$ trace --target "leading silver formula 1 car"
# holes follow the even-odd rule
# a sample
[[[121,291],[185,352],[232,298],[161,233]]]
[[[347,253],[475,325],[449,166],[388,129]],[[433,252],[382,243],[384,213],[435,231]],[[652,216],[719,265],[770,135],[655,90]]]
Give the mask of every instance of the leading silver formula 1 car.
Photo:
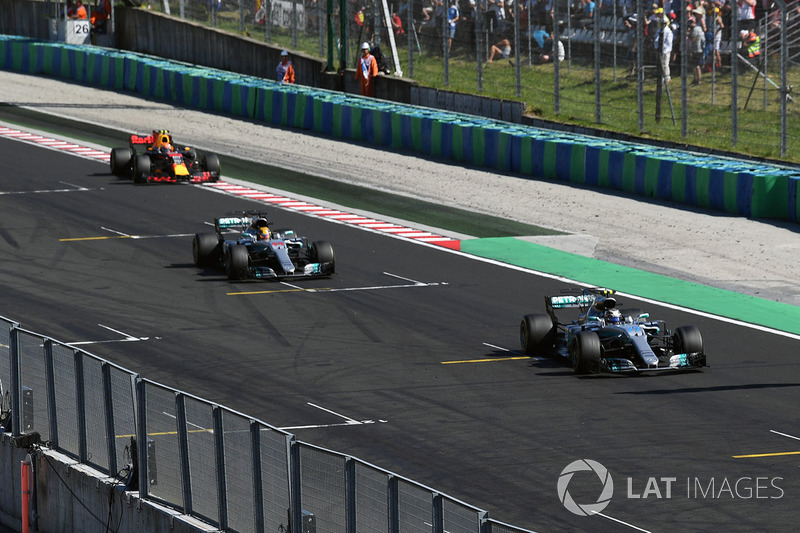
[[[597,288],[576,289],[562,295],[545,297],[546,314],[530,314],[523,317],[520,327],[520,340],[522,348],[527,355],[558,355],[567,358],[577,374],[606,372],[615,373],[638,373],[651,371],[699,369],[706,366],[706,357],[701,332],[694,326],[683,326],[671,331],[662,320],[651,320],[648,314],[637,309],[619,310],[613,290]],[[579,309],[579,316],[569,322],[561,322],[555,312],[571,308]]]
[[[291,229],[271,230],[265,213],[246,212],[213,219],[216,233],[196,233],[193,240],[193,259],[196,266],[222,267],[230,280],[303,278],[331,276],[335,271],[335,255],[332,245],[326,241],[310,241],[307,237],[299,236]]]

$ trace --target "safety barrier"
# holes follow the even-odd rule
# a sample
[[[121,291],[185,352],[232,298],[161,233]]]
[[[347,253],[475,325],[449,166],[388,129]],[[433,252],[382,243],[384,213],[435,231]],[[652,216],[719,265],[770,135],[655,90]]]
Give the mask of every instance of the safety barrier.
[[[0,68],[26,73],[54,76],[105,88],[132,91],[143,96],[169,100],[183,105],[260,120],[278,125],[310,130],[326,135],[398,149],[410,150],[425,155],[534,177],[604,188],[749,217],[797,221],[800,216],[800,200],[796,191],[800,170],[772,164],[734,159],[518,125],[456,113],[372,99],[299,85],[287,85],[259,78],[185,64],[144,55],[87,46],[75,46],[0,35]]]
[[[17,437],[37,435],[47,446],[118,480],[119,487],[138,491],[138,497],[169,506],[224,531],[315,533],[365,531],[456,533],[531,533],[526,530],[489,519],[488,512],[469,505],[443,493],[356,458],[296,440],[295,436],[257,419],[147,379],[78,348],[25,329],[12,320],[0,316],[0,426]],[[49,495],[38,503],[38,530],[47,531],[81,530],[62,523],[68,515],[77,521],[83,507],[69,503],[70,511],[47,507],[70,501]],[[45,489],[54,493],[58,490],[51,482]],[[1,481],[6,486],[13,486],[11,480]],[[13,510],[0,508],[6,514]]]

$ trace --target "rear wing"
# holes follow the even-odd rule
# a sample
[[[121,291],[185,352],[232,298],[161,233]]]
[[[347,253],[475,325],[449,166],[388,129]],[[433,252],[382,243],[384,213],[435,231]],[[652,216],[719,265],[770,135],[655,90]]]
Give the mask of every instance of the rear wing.
[[[130,137],[130,144],[133,145],[145,145],[145,144],[149,145],[154,143],[154,138],[152,135],[142,136],[133,133]]]
[[[215,228],[217,232],[228,232],[231,230],[239,230],[243,231],[253,223],[254,219],[258,219],[262,218],[267,220],[267,216],[265,212],[250,211],[245,212],[233,212],[226,216],[215,218],[214,221]]]
[[[608,299],[610,304],[614,299],[610,297],[615,293],[612,289],[598,288],[586,288],[572,291],[566,294],[562,294],[557,296],[545,296],[546,311],[551,317],[555,317],[555,311],[562,309],[577,308],[583,313],[597,300],[603,300]]]
[[[222,230],[238,229],[243,230],[247,228],[252,221],[252,217],[221,217],[214,219],[215,228],[218,232]]]

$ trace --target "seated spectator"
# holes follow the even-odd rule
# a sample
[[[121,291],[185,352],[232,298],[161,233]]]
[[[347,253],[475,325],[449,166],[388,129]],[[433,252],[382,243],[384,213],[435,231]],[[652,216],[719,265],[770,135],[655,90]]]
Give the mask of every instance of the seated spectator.
[[[509,59],[511,52],[511,44],[508,39],[504,39],[491,46],[491,52],[487,62],[491,63],[498,55],[500,59]]]
[[[585,28],[591,26],[594,22],[593,18],[595,9],[595,4],[594,0],[582,0],[582,5],[577,12],[573,14],[573,20],[575,20],[576,27],[581,28]]]
[[[398,38],[405,33],[403,27],[402,21],[397,12],[393,12],[391,16],[391,21],[393,30],[396,38]]]
[[[536,30],[533,35],[533,39],[536,46],[532,51],[532,62],[539,64],[554,61],[553,43],[554,41],[552,34],[542,30]],[[559,61],[565,60],[565,53],[563,45],[559,40],[557,50]]]

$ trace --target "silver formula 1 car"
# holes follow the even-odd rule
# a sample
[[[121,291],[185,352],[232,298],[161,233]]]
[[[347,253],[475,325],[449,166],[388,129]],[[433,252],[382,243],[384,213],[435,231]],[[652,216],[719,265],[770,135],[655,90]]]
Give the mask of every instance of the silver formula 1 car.
[[[222,267],[230,280],[253,280],[322,277],[333,275],[335,271],[335,255],[332,245],[326,241],[311,241],[306,237],[299,236],[291,229],[271,230],[265,213],[247,212],[214,219],[216,233],[196,233],[193,240],[193,259],[196,266]]]
[[[577,374],[606,372],[615,373],[635,373],[670,370],[674,371],[698,369],[707,366],[703,340],[700,331],[694,326],[683,326],[670,331],[663,320],[651,320],[649,314],[637,309],[619,309],[613,290],[597,288],[572,290],[560,296],[545,296],[546,314],[530,314],[523,317],[520,327],[520,340],[522,348],[527,355],[557,355],[568,359]],[[579,317],[569,322],[561,322],[555,312],[571,308],[579,309]]]

